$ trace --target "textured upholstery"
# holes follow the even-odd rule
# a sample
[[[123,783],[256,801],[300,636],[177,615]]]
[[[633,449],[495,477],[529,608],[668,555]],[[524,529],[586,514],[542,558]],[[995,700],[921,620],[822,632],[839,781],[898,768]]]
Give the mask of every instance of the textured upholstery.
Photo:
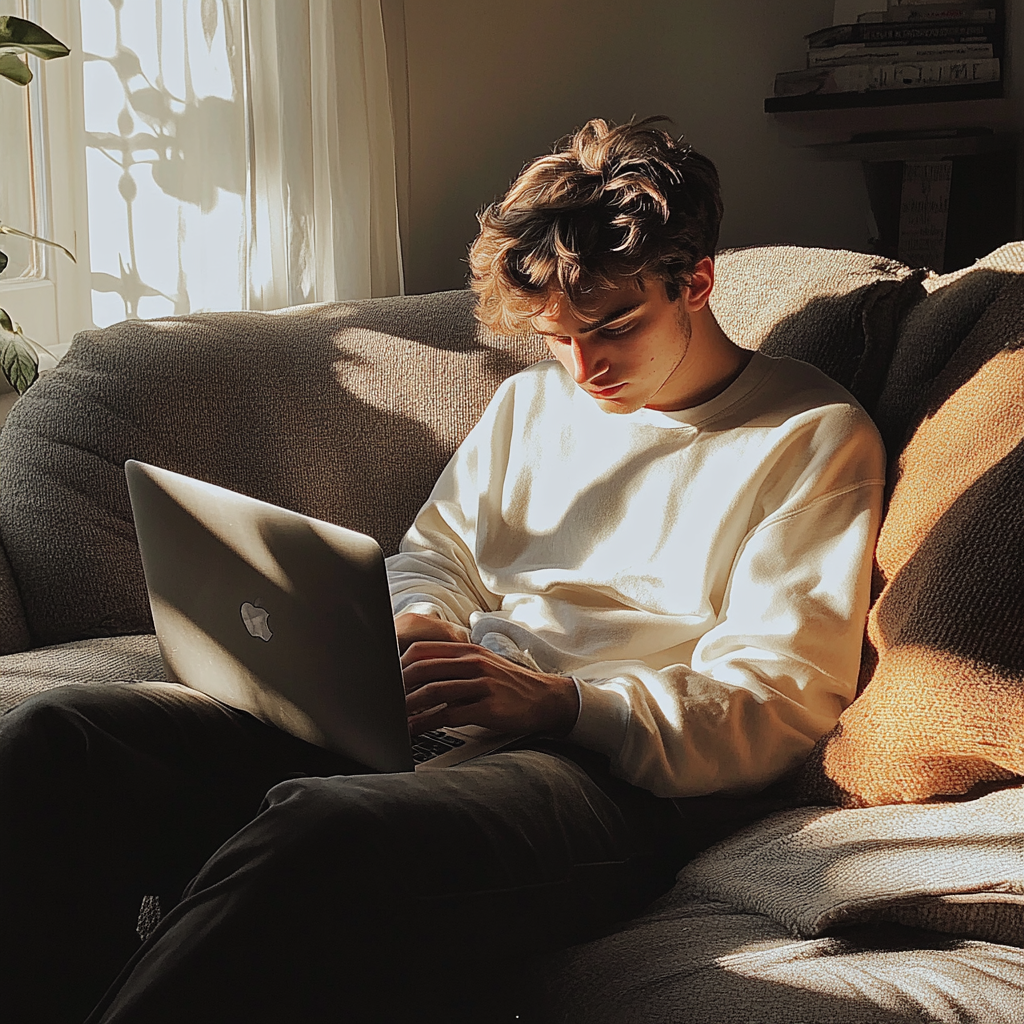
[[[853,925],[890,922],[1024,947],[1024,788],[1012,786],[969,801],[845,810],[817,807],[793,809],[770,816],[721,841],[685,867],[678,878],[695,897],[724,901],[743,911],[766,915],[799,937],[813,938]]]
[[[1024,242],[1005,247],[973,270],[930,281],[930,294],[908,318],[880,407],[893,436],[910,429],[911,437],[890,465],[889,503],[876,550],[875,593],[861,675],[863,691],[803,768],[804,791],[813,799],[857,807],[968,793],[978,783],[1024,775]],[[918,401],[912,408],[910,367],[917,367]],[[962,309],[955,296],[966,295]]]
[[[721,902],[694,901],[681,885],[615,933],[548,957],[538,970],[540,1013],[528,1020],[552,1024],[952,1024],[1020,1024],[1024,950],[1006,945],[945,937],[896,926],[873,926],[819,939],[794,939],[783,926],[764,916],[741,912]]]
[[[132,321],[79,335],[59,367],[42,379],[16,404],[0,437],[0,535],[16,577],[33,643],[43,645],[90,637],[146,632],[152,629],[123,471],[124,460],[135,457],[374,535],[391,552],[453,450],[478,417],[501,379],[544,354],[540,339],[498,339],[473,321],[470,293],[448,294],[304,307],[272,314],[206,314],[152,321]]]
[[[156,639],[152,634],[89,639],[27,651],[0,657],[0,715],[30,695],[58,686],[66,685],[166,679]]]
[[[30,637],[18,588],[4,548],[0,545],[0,655],[26,649],[30,644]]]
[[[925,273],[877,256],[843,251],[826,251],[787,246],[726,250],[716,257],[716,279],[711,305],[726,333],[739,344],[773,355],[788,355],[812,363],[850,391],[872,413],[892,357],[902,315],[925,296],[921,281]]]

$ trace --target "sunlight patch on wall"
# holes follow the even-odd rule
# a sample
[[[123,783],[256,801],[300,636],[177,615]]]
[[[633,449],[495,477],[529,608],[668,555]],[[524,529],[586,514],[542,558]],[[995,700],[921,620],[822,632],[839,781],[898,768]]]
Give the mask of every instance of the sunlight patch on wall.
[[[155,317],[203,310],[238,309],[245,307],[246,191],[246,156],[240,0],[130,0],[81,0],[93,319],[101,327],[128,317]]]

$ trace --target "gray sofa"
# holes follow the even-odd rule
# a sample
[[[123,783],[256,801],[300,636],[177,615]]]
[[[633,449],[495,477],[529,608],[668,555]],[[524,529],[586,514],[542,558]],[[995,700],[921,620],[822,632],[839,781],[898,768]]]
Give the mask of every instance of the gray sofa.
[[[864,692],[800,773],[779,785],[780,809],[726,838],[685,867],[676,886],[639,918],[580,946],[537,960],[527,989],[487,1019],[601,1022],[1024,1022],[1024,716],[1014,717],[1024,686],[1023,491],[1012,481],[1024,440],[1024,377],[1016,353],[1024,347],[1024,245],[1014,243],[959,274],[937,276],[864,254],[776,246],[721,253],[713,305],[725,329],[742,345],[811,360],[852,390],[878,422],[891,455],[891,506],[908,516],[917,473],[929,497],[965,474],[964,483],[928,522],[883,532],[872,621],[866,634]],[[139,458],[375,535],[387,552],[393,550],[450,454],[471,427],[502,378],[546,354],[540,339],[496,337],[475,323],[468,291],[252,313],[211,314],[124,323],[78,335],[67,356],[17,403],[0,436],[0,712],[48,686],[162,678],[123,474],[124,460]],[[893,683],[883,670],[925,649],[941,661],[957,657],[955,680],[965,710],[929,690],[940,671],[903,672],[898,697],[886,704]],[[968,435],[974,420],[1000,444],[983,466]],[[963,568],[976,536],[996,538]],[[938,753],[922,745],[940,733],[950,739]],[[960,594],[948,608],[929,593]],[[996,370],[996,398],[981,385]],[[970,619],[979,594],[984,620]]]

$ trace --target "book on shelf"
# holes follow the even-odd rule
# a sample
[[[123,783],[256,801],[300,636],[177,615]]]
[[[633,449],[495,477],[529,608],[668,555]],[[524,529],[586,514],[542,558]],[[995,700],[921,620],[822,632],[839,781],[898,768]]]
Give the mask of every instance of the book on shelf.
[[[820,66],[859,63],[887,63],[924,60],[955,60],[978,59],[995,56],[992,43],[967,43],[959,44],[933,43],[896,46],[882,46],[860,43],[852,43],[807,50],[807,66],[811,68]]]
[[[834,109],[848,107],[945,102],[997,98],[1003,95],[1003,64],[1005,33],[1004,0],[835,0],[832,26],[806,35],[806,69],[777,74],[773,96],[765,100],[765,112]]]
[[[1001,0],[887,0],[886,6],[888,9],[933,7],[938,6],[946,6],[955,4],[959,6],[972,8],[981,7],[990,7],[1003,1]]]
[[[787,97],[930,88],[946,86],[961,86],[996,82],[1000,81],[1000,61],[997,57],[973,60],[953,61],[925,61],[892,63],[837,65],[776,74],[774,93],[776,97]]]
[[[997,19],[997,10],[993,7],[973,7],[961,5],[948,5],[931,3],[926,5],[904,5],[892,7],[885,11],[867,12],[858,15],[857,23],[870,23],[945,22],[995,23]]]
[[[1001,25],[997,22],[947,22],[910,21],[885,23],[865,22],[828,27],[809,34],[806,38],[809,49],[860,43],[878,45],[917,45],[931,43],[986,43],[997,44],[1001,42]]]

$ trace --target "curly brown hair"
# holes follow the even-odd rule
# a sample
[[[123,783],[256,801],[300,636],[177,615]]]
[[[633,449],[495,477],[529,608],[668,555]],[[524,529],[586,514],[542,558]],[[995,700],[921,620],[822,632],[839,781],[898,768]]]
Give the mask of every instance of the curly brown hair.
[[[529,320],[543,311],[554,294],[564,298],[573,314],[584,321],[594,294],[632,280],[642,288],[650,278],[663,280],[669,299],[674,302],[699,260],[715,254],[723,209],[717,170],[711,161],[657,126],[665,117],[652,117],[618,126],[595,118],[559,143],[553,153],[536,158],[526,166],[503,197],[477,214],[481,231],[469,250],[470,284],[478,297],[476,317],[496,331],[513,334],[529,331]]]

